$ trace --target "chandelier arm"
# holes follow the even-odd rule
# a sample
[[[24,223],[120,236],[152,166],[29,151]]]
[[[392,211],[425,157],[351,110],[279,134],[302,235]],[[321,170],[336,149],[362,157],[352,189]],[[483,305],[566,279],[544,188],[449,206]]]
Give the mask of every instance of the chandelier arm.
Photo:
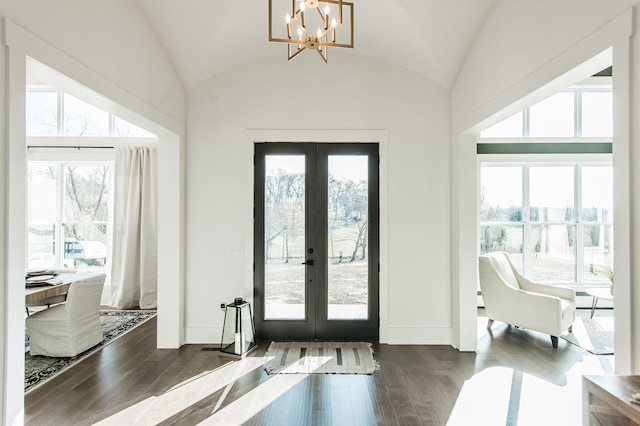
[[[271,42],[277,42],[282,43],[293,44],[304,45],[306,42],[306,40],[292,39],[273,38],[273,39],[268,40]]]
[[[305,50],[306,50],[306,46],[304,46],[296,51],[293,55],[292,55],[287,59],[290,61]]]
[[[302,30],[307,37],[311,36],[310,35],[307,31],[306,27],[304,25],[304,21],[303,24],[300,23],[296,17],[294,20],[295,22],[298,26],[298,28],[302,29]]]
[[[351,48],[354,46],[352,45],[340,43],[326,42],[320,42],[319,40],[318,44],[321,46],[331,47],[342,48]]]
[[[323,53],[319,48],[317,51],[318,53],[325,63],[328,63],[327,60],[326,56]]]

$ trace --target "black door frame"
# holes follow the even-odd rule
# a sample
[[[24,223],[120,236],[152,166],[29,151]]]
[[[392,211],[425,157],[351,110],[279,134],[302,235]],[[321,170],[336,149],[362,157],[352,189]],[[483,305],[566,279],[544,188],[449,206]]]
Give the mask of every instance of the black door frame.
[[[358,143],[268,142],[255,144],[254,160],[254,309],[257,338],[262,339],[279,339],[302,340],[314,339],[331,340],[357,340],[379,341],[379,291],[380,287],[379,268],[380,255],[379,251],[379,143]],[[264,157],[269,154],[306,155],[306,172],[305,187],[306,193],[316,195],[305,197],[307,226],[305,249],[314,248],[313,253],[306,256],[317,262],[312,266],[307,264],[305,278],[305,320],[264,320],[264,225],[264,179],[265,168]],[[369,263],[368,320],[327,320],[327,271],[326,262],[328,250],[327,243],[327,198],[326,183],[328,179],[327,157],[336,154],[367,154],[369,159],[369,194],[368,235]]]

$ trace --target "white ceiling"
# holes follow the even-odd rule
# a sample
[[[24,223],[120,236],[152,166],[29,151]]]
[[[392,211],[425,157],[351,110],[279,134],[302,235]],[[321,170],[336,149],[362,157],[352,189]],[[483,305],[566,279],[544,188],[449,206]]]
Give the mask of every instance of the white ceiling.
[[[339,54],[357,54],[391,62],[419,73],[446,88],[451,88],[468,52],[497,0],[352,0],[354,4],[355,49],[333,49],[330,60],[339,60]],[[142,12],[169,56],[186,89],[190,90],[210,77],[244,63],[268,56],[279,55],[286,62],[286,48],[284,44],[268,42],[268,0],[136,0]]]

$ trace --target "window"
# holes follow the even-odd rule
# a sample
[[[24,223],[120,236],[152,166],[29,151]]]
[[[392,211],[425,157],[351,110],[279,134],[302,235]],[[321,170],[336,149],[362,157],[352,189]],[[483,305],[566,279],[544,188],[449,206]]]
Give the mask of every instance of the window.
[[[546,138],[611,137],[613,133],[612,94],[610,85],[595,85],[591,86],[579,86],[557,93],[538,103],[504,120],[481,132],[480,138]]]
[[[79,150],[74,148],[95,148],[91,138],[78,142],[79,137],[102,137],[123,138],[112,143],[128,144],[125,138],[140,137],[155,137],[155,135],[79,98],[48,85],[28,85],[26,93],[26,123],[27,143],[30,148],[28,171],[28,203],[27,268],[68,268],[87,271],[104,271],[109,269],[113,202],[113,153],[96,150]]]
[[[28,268],[71,268],[79,270],[104,270],[108,260],[108,247],[110,242],[112,201],[112,164],[91,162],[29,162],[28,171]]]
[[[48,86],[28,86],[26,97],[26,133],[28,137],[43,136],[92,137],[105,137],[109,136],[122,137],[155,137],[157,136],[78,98]]]
[[[481,171],[480,243],[482,253],[494,251],[507,251],[517,269],[526,276],[532,279],[551,283],[578,284],[607,281],[607,270],[613,265],[613,228],[612,167],[608,164],[583,163],[571,164],[547,164],[529,163],[520,165],[482,164]]]
[[[489,155],[480,157],[481,162],[480,227],[480,252],[507,251],[515,267],[524,275],[534,280],[557,284],[590,285],[595,283],[608,284],[608,274],[613,264],[613,190],[611,156],[611,143],[613,132],[613,112],[611,75],[595,76],[555,94],[482,131],[477,153]]]

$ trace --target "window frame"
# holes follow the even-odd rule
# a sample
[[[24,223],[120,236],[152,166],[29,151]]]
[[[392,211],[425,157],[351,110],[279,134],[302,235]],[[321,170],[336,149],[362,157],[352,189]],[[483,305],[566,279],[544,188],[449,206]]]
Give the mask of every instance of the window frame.
[[[530,140],[534,138],[530,136],[530,114],[531,108],[537,106],[538,102],[489,127],[480,132],[479,137],[482,141],[495,139],[500,140],[506,140],[525,139]],[[608,77],[595,77],[587,80],[584,84],[577,85],[567,89],[559,91],[539,102],[542,102],[552,96],[562,93],[572,93],[574,106],[573,117],[573,136],[569,136],[568,138],[582,138],[583,93],[613,93],[612,87],[611,83],[612,79]],[[521,114],[521,133],[517,135],[503,136],[483,136],[487,131],[518,114]],[[612,138],[612,135],[604,135],[601,137],[594,137],[599,140]],[[554,138],[557,139],[568,139],[566,137]],[[537,139],[545,139],[540,137],[534,137]]]
[[[574,170],[574,209],[572,221],[563,223],[576,227],[575,255],[575,269],[574,274],[575,280],[571,282],[563,281],[544,281],[551,285],[571,286],[580,291],[588,287],[609,286],[609,282],[605,280],[588,282],[584,280],[584,225],[597,225],[614,226],[613,218],[606,222],[582,222],[582,186],[581,171],[582,167],[613,167],[612,160],[612,154],[529,154],[525,155],[509,154],[477,154],[478,168],[478,228],[480,232],[485,225],[508,226],[523,226],[522,259],[523,270],[521,271],[525,277],[530,277],[533,265],[532,260],[532,255],[526,247],[530,247],[532,225],[557,224],[559,222],[532,222],[530,216],[529,171],[531,167],[563,167],[572,166]],[[521,221],[515,222],[508,221],[492,222],[480,220],[480,195],[482,186],[481,173],[483,167],[521,167],[523,175],[522,180],[522,208],[523,212]],[[478,252],[481,253],[480,235],[478,235]]]
[[[77,150],[70,152],[66,148],[63,153],[59,148],[47,153],[43,152],[35,154],[29,153],[28,158],[27,171],[33,165],[56,165],[57,172],[56,212],[54,242],[56,248],[54,254],[56,263],[55,268],[64,268],[64,226],[69,223],[64,218],[65,194],[64,183],[64,167],[71,164],[77,166],[98,167],[103,166],[109,168],[109,187],[107,204],[108,208],[108,215],[106,223],[106,233],[105,237],[107,250],[105,265],[105,270],[109,279],[112,259],[112,247],[114,220],[113,214],[115,179],[115,163],[113,150],[100,152],[90,152]],[[25,268],[29,268],[29,244],[25,245]],[[25,241],[29,242],[29,229],[32,222],[27,219]]]

